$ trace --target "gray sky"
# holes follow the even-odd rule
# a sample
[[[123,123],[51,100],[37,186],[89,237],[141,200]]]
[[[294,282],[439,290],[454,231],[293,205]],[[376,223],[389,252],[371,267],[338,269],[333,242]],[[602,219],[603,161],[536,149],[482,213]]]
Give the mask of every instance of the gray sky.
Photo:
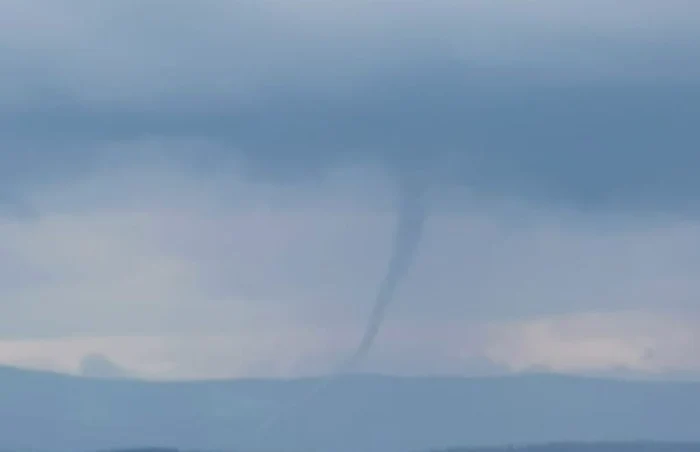
[[[410,374],[503,372],[542,369],[581,373],[629,373],[648,376],[693,375],[700,371],[698,313],[700,242],[697,117],[700,113],[700,8],[694,1],[456,1],[408,2],[332,1],[242,2],[128,1],[11,1],[0,3],[0,121],[0,210],[0,363],[79,372],[87,358],[98,356],[105,369],[152,378],[177,378],[311,374],[326,371],[348,354],[360,336],[390,252],[397,175],[422,169],[431,178],[430,215],[415,264],[393,303],[365,370]]]

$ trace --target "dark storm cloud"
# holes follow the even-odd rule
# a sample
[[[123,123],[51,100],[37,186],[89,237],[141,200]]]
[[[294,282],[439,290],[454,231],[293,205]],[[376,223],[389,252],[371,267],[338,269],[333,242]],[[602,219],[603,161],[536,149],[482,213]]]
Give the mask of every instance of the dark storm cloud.
[[[84,173],[102,160],[107,150],[95,151],[94,143],[130,141],[153,137],[204,138],[221,143],[216,149],[169,152],[195,168],[211,172],[232,156],[244,156],[257,176],[281,180],[303,180],[349,162],[381,162],[394,169],[430,166],[439,168],[443,180],[483,192],[591,207],[686,208],[700,193],[693,169],[700,163],[699,142],[693,119],[700,114],[700,66],[695,59],[700,41],[691,13],[696,5],[676,0],[661,8],[654,2],[620,2],[612,10],[602,2],[530,2],[517,6],[510,2],[439,2],[400,8],[392,4],[301,1],[275,5],[248,2],[152,3],[124,2],[104,10],[85,2],[26,5],[13,1],[4,8],[27,27],[10,26],[0,37],[9,44],[1,54],[11,69],[3,77],[8,105],[2,109],[3,184],[39,182]]]

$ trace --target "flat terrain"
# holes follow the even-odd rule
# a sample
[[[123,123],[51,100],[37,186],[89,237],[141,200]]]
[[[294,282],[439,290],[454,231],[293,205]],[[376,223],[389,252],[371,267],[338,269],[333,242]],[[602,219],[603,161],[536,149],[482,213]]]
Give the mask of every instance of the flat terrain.
[[[0,367],[0,450],[87,451],[148,446],[171,447],[187,450],[245,450],[362,452],[411,452],[444,448],[516,444],[535,444],[562,441],[700,441],[700,384],[676,382],[640,382],[542,375],[482,378],[406,378],[375,376],[350,376],[341,378],[313,400],[300,405],[298,410],[278,423],[259,439],[252,434],[261,421],[305,397],[318,380],[242,380],[165,383],[130,380],[98,380]]]

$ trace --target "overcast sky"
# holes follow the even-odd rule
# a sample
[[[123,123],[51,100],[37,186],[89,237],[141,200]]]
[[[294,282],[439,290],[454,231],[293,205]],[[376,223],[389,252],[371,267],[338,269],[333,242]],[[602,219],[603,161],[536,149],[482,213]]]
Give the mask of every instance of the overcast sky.
[[[475,374],[540,370],[661,377],[700,375],[700,203],[700,136],[697,131],[700,103],[700,4],[693,0],[371,1],[367,0],[227,1],[3,1],[0,8],[0,363],[77,373],[86,369],[158,379],[251,376],[298,376],[328,371],[350,353],[361,335],[389,258],[395,222],[398,179],[419,170],[429,182],[429,215],[413,266],[389,309],[385,325],[362,370],[406,374]]]

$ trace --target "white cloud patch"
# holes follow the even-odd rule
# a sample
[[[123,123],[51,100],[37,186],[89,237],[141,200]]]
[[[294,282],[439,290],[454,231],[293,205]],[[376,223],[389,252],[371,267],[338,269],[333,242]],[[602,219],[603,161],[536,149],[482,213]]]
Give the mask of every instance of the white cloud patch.
[[[361,332],[388,258],[394,217],[390,209],[393,183],[381,169],[360,167],[331,171],[323,178],[298,185],[268,184],[249,178],[244,166],[221,167],[218,172],[205,174],[156,159],[137,159],[133,150],[212,145],[150,141],[114,145],[125,157],[121,165],[104,165],[86,177],[26,194],[38,216],[30,220],[5,216],[0,223],[0,362],[77,372],[85,355],[102,354],[136,375],[151,378],[185,378],[260,375],[301,375],[328,371],[350,351]],[[388,312],[387,323],[365,369],[398,373],[468,373],[545,368],[558,371],[583,372],[625,368],[638,373],[693,372],[699,367],[689,350],[697,344],[697,329],[692,320],[700,291],[700,222],[680,216],[667,216],[566,212],[499,199],[476,198],[444,187],[436,187],[426,232],[414,266]]]
[[[618,371],[656,375],[700,372],[700,360],[694,352],[700,344],[700,331],[697,326],[697,312],[685,315],[643,311],[624,311],[620,312],[573,314],[539,318],[489,326],[486,353],[493,361],[506,365],[513,371],[544,370],[571,373],[611,372]]]

